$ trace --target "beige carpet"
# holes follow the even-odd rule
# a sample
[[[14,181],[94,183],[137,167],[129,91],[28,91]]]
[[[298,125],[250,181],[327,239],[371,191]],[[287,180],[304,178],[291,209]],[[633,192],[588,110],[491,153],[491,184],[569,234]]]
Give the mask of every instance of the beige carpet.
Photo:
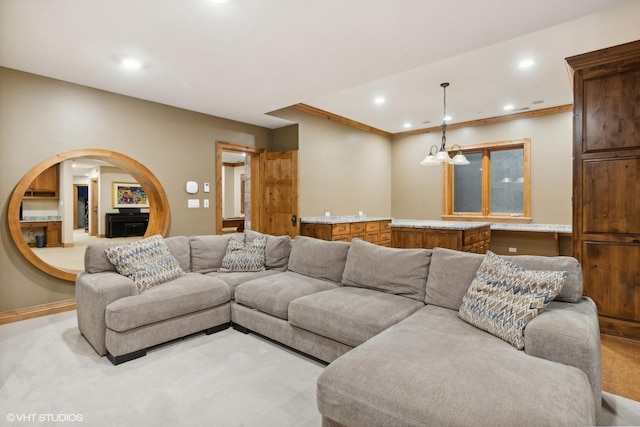
[[[322,370],[322,365],[254,335],[245,335],[231,329],[208,336],[201,334],[150,350],[146,356],[114,367],[105,357],[99,357],[77,330],[76,311],[72,311],[0,326],[0,425],[175,426],[321,426],[321,418],[316,408],[315,383]],[[605,393],[605,409],[601,425],[640,425],[640,403]]]
[[[34,254],[50,265],[66,271],[75,272],[84,271],[84,256],[85,250],[89,243],[96,242],[125,243],[142,239],[141,237],[101,238],[91,236],[82,229],[74,230],[73,247],[32,248]]]

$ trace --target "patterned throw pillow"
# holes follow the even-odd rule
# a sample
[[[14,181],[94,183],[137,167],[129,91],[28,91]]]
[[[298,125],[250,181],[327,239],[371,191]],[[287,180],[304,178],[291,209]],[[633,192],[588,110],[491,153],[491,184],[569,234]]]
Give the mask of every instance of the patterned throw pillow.
[[[541,312],[559,293],[568,273],[563,271],[543,271],[527,270],[511,262],[504,260],[492,252],[488,252],[478,270],[472,283],[463,299],[463,303],[459,310],[459,317],[463,320],[504,340],[520,350],[524,349],[524,329],[527,323]]]
[[[265,258],[266,236],[262,235],[247,243],[231,238],[228,243],[226,253],[218,272],[253,272],[265,270]]]
[[[106,248],[105,253],[110,261],[121,275],[127,276],[135,282],[140,292],[157,285],[185,275],[185,273],[180,267],[177,261],[170,252],[167,245],[161,235],[155,235],[144,239],[124,245]]]

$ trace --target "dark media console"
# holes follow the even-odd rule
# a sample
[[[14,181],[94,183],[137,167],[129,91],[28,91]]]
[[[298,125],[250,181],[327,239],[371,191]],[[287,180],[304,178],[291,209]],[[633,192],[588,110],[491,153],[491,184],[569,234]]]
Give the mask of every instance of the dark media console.
[[[106,213],[106,238],[120,237],[141,236],[145,235],[149,220],[149,213],[131,212],[124,212],[119,213]]]

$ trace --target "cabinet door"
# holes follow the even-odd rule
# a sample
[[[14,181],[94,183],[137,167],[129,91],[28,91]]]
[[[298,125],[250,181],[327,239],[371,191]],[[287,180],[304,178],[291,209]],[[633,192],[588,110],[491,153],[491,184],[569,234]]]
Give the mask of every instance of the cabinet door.
[[[25,194],[25,197],[54,198],[57,198],[59,194],[59,177],[58,179],[59,163],[42,172],[41,174],[36,177]]]

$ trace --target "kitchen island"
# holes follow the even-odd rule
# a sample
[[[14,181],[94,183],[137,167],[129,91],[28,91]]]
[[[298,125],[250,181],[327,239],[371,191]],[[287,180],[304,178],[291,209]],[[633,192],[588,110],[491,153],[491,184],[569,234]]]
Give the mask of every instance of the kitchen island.
[[[392,236],[392,246],[399,248],[423,248],[430,249],[436,247],[446,248],[468,252],[484,254],[490,249],[491,237],[491,224],[482,222],[426,220],[414,220],[394,219],[391,224]]]
[[[387,217],[371,217],[356,215],[350,216],[332,216],[310,217],[302,217],[300,235],[331,241],[342,241],[349,242],[356,237],[366,241],[383,246],[391,246],[391,230],[390,225],[393,218]]]

